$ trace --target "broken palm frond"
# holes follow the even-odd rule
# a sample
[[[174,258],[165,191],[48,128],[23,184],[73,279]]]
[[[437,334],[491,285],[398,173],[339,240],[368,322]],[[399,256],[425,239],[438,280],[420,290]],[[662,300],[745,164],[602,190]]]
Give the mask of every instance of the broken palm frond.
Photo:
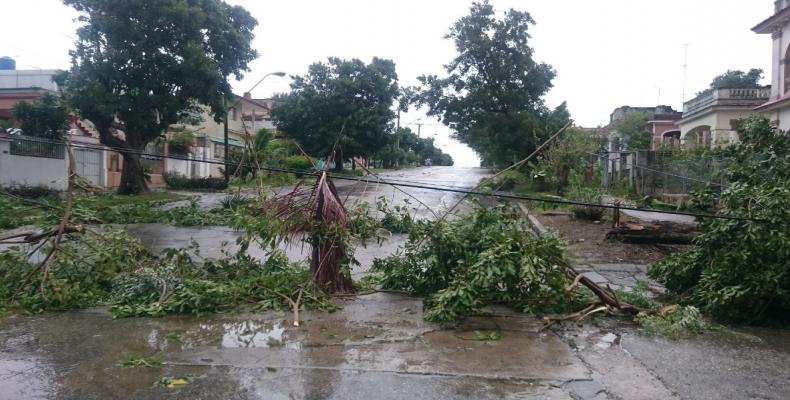
[[[314,284],[320,289],[329,293],[353,293],[354,289],[350,274],[350,264],[354,262],[349,230],[350,220],[333,183],[326,170],[320,171],[314,184],[308,187],[299,184],[289,193],[269,199],[264,199],[259,205],[249,208],[254,211],[237,222],[237,226],[244,228],[247,233],[243,242],[253,239],[258,240],[265,248],[274,249],[282,242],[295,240],[311,246],[311,264],[310,269]],[[249,245],[242,243],[243,248]]]
[[[317,226],[310,239],[313,247],[313,257],[311,261],[311,272],[318,287],[331,293],[353,293],[354,289],[350,275],[349,264],[341,265],[352,250],[348,238],[349,219],[335,187],[325,170],[320,172],[318,180],[315,186],[316,196],[316,205],[311,211]]]
[[[75,186],[76,186],[87,192],[96,193],[100,193],[106,191],[104,189],[85,178],[77,174],[75,174],[74,182]]]

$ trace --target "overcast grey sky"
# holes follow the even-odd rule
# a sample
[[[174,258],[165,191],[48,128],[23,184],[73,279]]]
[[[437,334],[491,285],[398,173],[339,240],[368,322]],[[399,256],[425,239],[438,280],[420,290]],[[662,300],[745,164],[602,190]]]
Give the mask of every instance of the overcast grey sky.
[[[682,105],[684,44],[688,44],[688,65],[685,91],[687,100],[707,85],[714,76],[730,69],[764,68],[766,85],[770,81],[771,41],[770,36],[753,34],[749,29],[773,13],[773,0],[491,0],[498,11],[513,8],[530,12],[538,24],[531,30],[535,59],[552,64],[559,73],[545,102],[552,107],[567,101],[573,118],[579,126],[606,125],[610,111],[621,105],[653,106],[660,102],[680,109]],[[413,85],[420,74],[441,74],[443,65],[455,55],[452,43],[442,38],[454,21],[467,13],[471,1],[449,0],[338,0],[334,1],[304,0],[228,0],[248,9],[259,22],[254,45],[262,56],[250,65],[252,71],[233,87],[241,94],[267,72],[284,71],[290,74],[303,74],[310,63],[332,56],[369,60],[374,56],[392,59],[397,65],[401,85]],[[19,69],[69,68],[68,50],[72,48],[76,13],[57,0],[2,0],[4,18],[0,28],[0,55],[15,57]],[[416,110],[402,117],[404,125],[421,117],[423,135],[436,135],[437,142],[463,166],[477,166],[476,156],[466,148],[449,139],[449,131]],[[253,92],[253,96],[262,97],[288,90],[289,79],[271,76]]]

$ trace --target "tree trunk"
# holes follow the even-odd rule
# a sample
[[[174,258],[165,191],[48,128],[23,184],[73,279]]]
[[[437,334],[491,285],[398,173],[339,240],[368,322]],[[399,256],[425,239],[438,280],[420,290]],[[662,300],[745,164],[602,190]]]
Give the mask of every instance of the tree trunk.
[[[123,166],[121,180],[117,193],[125,195],[141,193],[150,191],[148,184],[145,178],[140,155],[133,152],[125,152],[121,151],[123,158]]]
[[[688,225],[669,222],[654,222],[641,224],[635,223],[623,223],[618,227],[614,228],[607,233],[606,238],[618,240],[625,243],[644,244],[689,244],[692,240],[699,232],[699,227],[692,225]]]
[[[314,281],[319,288],[329,293],[347,294],[356,292],[350,275],[343,271],[339,263],[346,258],[346,249],[341,239],[327,236],[321,238],[319,234],[315,234],[311,239],[312,250],[311,271]],[[319,185],[314,218],[318,225],[326,227],[334,223],[341,223],[332,219],[338,216],[326,215],[324,213],[326,199],[324,190]],[[326,175],[324,184],[328,186],[332,202],[340,207],[333,210],[342,214],[345,221],[345,211],[342,207],[342,203],[332,182]],[[344,222],[343,229],[348,229]]]
[[[343,170],[343,157],[342,148],[338,148],[335,156],[334,163],[335,161],[334,171],[337,172],[342,172]]]

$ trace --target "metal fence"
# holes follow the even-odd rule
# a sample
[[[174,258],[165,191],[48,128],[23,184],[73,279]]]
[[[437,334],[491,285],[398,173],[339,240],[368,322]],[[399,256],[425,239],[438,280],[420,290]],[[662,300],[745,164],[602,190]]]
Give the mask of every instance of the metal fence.
[[[27,136],[15,136],[10,143],[10,154],[20,156],[40,157],[44,158],[65,159],[65,146],[62,144],[53,143],[51,139],[39,138]]]
[[[636,152],[619,152],[609,153],[602,156],[603,166],[603,184],[608,187],[625,187],[642,196],[653,196],[665,194],[687,194],[692,191],[707,187],[718,191],[726,185],[726,170],[732,162],[732,159],[700,154],[695,154],[651,151],[640,151]]]

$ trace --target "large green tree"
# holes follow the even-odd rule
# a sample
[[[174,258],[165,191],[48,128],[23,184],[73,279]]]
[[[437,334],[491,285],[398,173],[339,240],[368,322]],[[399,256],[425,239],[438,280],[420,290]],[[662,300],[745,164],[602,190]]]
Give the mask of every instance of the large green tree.
[[[306,75],[293,77],[290,93],[276,96],[275,106],[272,113],[279,129],[298,142],[309,155],[319,157],[327,157],[335,148],[337,161],[358,156],[367,158],[385,146],[389,138],[394,117],[393,104],[400,92],[394,61],[375,58],[368,65],[359,59],[345,60],[338,58],[329,58],[327,63],[318,62],[311,65]],[[336,162],[337,169],[342,169],[342,162]]]
[[[721,319],[742,322],[768,322],[776,319],[790,325],[790,229],[790,137],[773,125],[768,118],[756,116],[741,122],[739,129],[740,143],[722,149],[722,156],[733,159],[726,173],[727,186],[718,194],[710,190],[695,193],[695,203],[703,207],[715,207],[720,215],[750,219],[724,219],[704,218],[701,222],[701,234],[695,238],[691,246],[660,261],[651,267],[649,274],[671,291]]]
[[[552,81],[556,73],[550,65],[533,60],[533,50],[529,45],[529,27],[535,23],[529,13],[510,9],[499,19],[493,6],[487,1],[472,4],[470,14],[455,22],[446,38],[454,41],[458,55],[445,66],[446,76],[442,78],[435,75],[422,76],[418,78],[422,84],[414,98],[415,104],[427,106],[429,115],[438,117],[455,132],[456,138],[465,143],[478,153],[486,164],[503,165],[525,157],[550,135],[569,120],[569,114],[564,103],[553,111],[545,106],[542,98],[552,86]]]
[[[643,150],[650,149],[652,141],[652,135],[648,128],[647,124],[650,118],[650,114],[646,112],[636,111],[628,111],[619,119],[614,122],[612,126],[613,130],[621,139],[620,143],[630,150]]]
[[[81,115],[95,123],[103,144],[119,149],[124,158],[123,171],[119,193],[135,193],[148,190],[139,155],[149,143],[164,133],[167,128],[189,113],[200,113],[200,107],[207,106],[218,120],[226,113],[225,100],[232,93],[227,79],[231,74],[240,79],[249,62],[258,56],[251,46],[252,30],[258,23],[245,9],[216,0],[63,0],[82,14],[78,20],[84,24],[77,30],[76,48],[72,52],[72,68],[64,83],[67,100]]]
[[[41,137],[52,139],[59,139],[68,129],[68,113],[64,105],[54,95],[47,93],[39,99],[32,102],[22,101],[14,105],[12,112],[14,116],[20,123],[20,127],[25,135]]]

